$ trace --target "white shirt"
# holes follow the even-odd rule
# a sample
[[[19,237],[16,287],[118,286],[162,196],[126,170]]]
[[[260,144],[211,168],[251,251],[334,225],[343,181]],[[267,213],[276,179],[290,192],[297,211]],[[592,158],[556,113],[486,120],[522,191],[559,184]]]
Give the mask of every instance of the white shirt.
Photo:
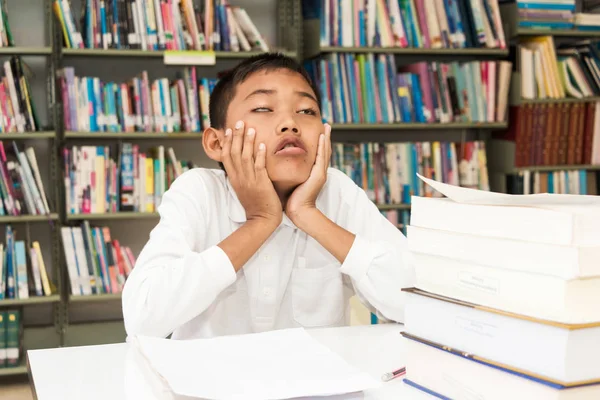
[[[236,273],[226,253],[216,245],[245,223],[245,212],[223,170],[197,168],[186,172],[176,180],[164,195],[158,209],[160,220],[138,258],[136,264],[125,285],[122,298],[125,327],[128,335],[138,334],[183,339],[247,333],[294,327],[329,327],[349,324],[350,314],[349,300],[355,293],[371,311],[377,311],[387,319],[403,322],[403,288],[414,284],[413,260],[408,252],[406,237],[382,215],[363,190],[341,171],[329,167],[327,181],[317,199],[317,208],[335,223],[357,235],[343,265],[316,241],[298,228],[284,215],[282,223],[251,259]]]

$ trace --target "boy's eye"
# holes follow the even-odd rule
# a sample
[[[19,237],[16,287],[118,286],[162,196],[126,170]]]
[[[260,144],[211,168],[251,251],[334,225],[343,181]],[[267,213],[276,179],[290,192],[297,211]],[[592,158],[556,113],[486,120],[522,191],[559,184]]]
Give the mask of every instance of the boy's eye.
[[[316,111],[314,109],[308,108],[309,109],[304,109],[299,111],[299,113],[310,115],[316,115]]]
[[[268,112],[273,111],[269,108],[265,107],[258,107],[251,110],[254,112]]]

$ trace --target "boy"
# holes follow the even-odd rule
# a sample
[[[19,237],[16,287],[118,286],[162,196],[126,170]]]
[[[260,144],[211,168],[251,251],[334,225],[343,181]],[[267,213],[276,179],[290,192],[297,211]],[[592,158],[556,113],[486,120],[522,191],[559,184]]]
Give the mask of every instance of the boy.
[[[412,286],[412,262],[403,234],[382,216],[363,191],[341,171],[328,168],[331,151],[330,126],[322,123],[318,92],[303,68],[292,59],[279,54],[263,54],[244,61],[217,83],[210,99],[210,127],[203,133],[203,146],[207,156],[221,164],[223,170],[197,168],[181,175],[164,195],[158,210],[161,216],[125,285],[122,298],[125,327],[129,335],[139,334],[182,339],[257,332],[292,327],[324,327],[349,324],[349,299],[355,292],[365,305],[391,320],[403,321],[402,287]]]

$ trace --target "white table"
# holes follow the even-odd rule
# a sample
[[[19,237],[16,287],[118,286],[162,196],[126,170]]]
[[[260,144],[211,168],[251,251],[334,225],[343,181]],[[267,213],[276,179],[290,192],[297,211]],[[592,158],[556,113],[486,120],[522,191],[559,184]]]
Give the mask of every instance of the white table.
[[[36,350],[27,351],[31,376],[31,383],[38,400],[134,400],[191,399],[186,397],[176,396],[166,389],[161,380],[150,371],[138,354],[128,343]],[[402,325],[392,324],[308,330],[311,335],[349,362],[378,379],[385,373],[404,366],[403,356],[405,339],[398,333],[402,331]],[[336,400],[380,399],[409,400],[425,400],[431,397],[403,383],[401,377],[384,384],[376,390],[363,393],[335,397]]]

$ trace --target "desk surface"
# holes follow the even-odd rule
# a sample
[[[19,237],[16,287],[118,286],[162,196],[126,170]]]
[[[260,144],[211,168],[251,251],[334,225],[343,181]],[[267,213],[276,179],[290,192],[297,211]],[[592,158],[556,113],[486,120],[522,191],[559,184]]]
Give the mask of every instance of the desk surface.
[[[29,367],[31,372],[33,388],[38,400],[78,400],[82,399],[95,400],[131,400],[135,399],[160,400],[164,399],[177,400],[190,398],[172,395],[151,372],[139,358],[139,354],[126,343],[106,345],[73,347],[28,351]],[[378,325],[308,330],[311,335],[349,362],[378,379],[384,373],[404,366],[404,339],[399,333],[402,329],[402,325],[386,324]],[[380,399],[409,400],[423,400],[431,398],[405,384],[399,378],[384,384],[378,389],[359,394],[337,396],[336,400]]]

